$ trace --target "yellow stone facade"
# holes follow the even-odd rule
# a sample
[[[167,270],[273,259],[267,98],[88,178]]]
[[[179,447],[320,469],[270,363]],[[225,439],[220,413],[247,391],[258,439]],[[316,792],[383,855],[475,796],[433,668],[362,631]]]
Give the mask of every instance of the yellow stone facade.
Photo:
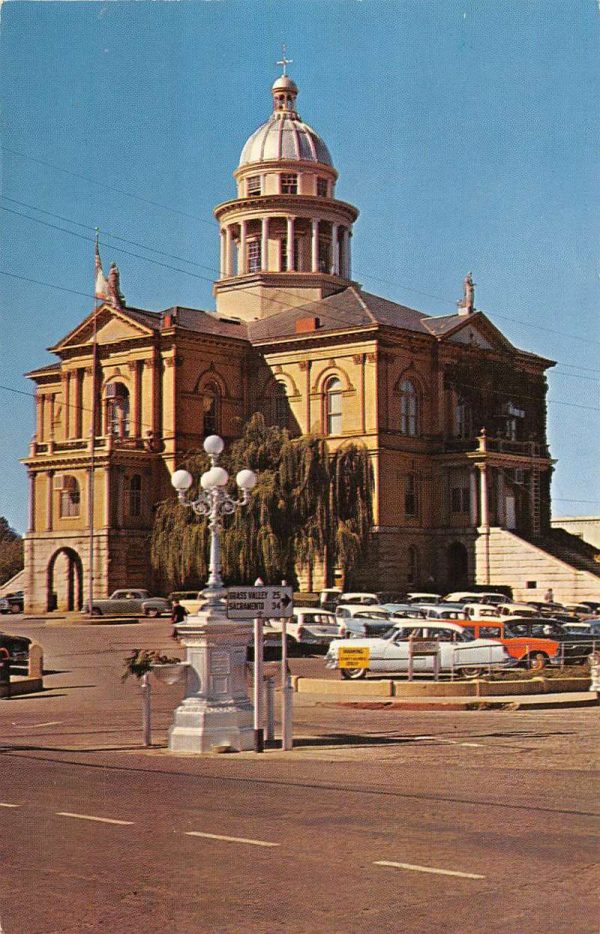
[[[534,532],[547,522],[550,461],[545,440],[544,371],[552,362],[515,349],[475,306],[469,284],[457,314],[438,319],[367,293],[352,279],[350,247],[357,208],[334,198],[337,174],[322,139],[297,116],[295,83],[285,74],[273,86],[273,114],[248,140],[236,173],[237,197],[214,209],[220,228],[221,275],[215,284],[217,313],[178,307],[156,313],[127,306],[114,283],[83,322],[51,349],[59,362],[28,373],[37,385],[37,423],[26,463],[30,485],[30,517],[26,545],[26,599],[29,612],[79,609],[87,600],[93,547],[93,592],[102,597],[123,586],[154,588],[148,547],[155,505],[173,494],[169,476],[187,453],[201,449],[205,435],[219,432],[228,442],[238,437],[251,413],[262,410],[268,422],[287,426],[294,434],[317,433],[326,437],[332,450],[349,441],[364,443],[371,455],[376,483],[373,538],[368,562],[356,578],[372,587],[395,590],[453,586],[474,577],[474,539],[492,524]],[[486,363],[524,374],[538,390],[538,401],[526,411],[509,399],[482,424],[474,424],[471,409],[448,375],[457,364],[476,367]]]

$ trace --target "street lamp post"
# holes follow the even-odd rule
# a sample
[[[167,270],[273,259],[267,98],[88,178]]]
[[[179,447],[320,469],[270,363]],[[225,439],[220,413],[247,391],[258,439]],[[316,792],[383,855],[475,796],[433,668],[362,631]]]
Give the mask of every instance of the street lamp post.
[[[169,748],[174,751],[189,752],[209,752],[217,748],[242,750],[254,748],[252,705],[247,693],[246,652],[251,633],[251,624],[230,621],[226,616],[223,581],[221,574],[221,534],[224,516],[234,512],[248,503],[250,492],[256,484],[256,475],[250,470],[241,470],[235,478],[242,497],[235,499],[225,491],[230,476],[217,462],[225,444],[218,435],[206,437],[204,447],[212,466],[200,478],[201,491],[196,498],[190,498],[188,492],[194,480],[186,470],[177,470],[171,478],[181,503],[191,508],[197,515],[207,517],[210,533],[209,577],[203,595],[206,601],[195,616],[188,616],[185,621],[177,626],[177,633],[186,649],[186,659],[189,663],[185,698],[175,712],[174,722],[169,731]]]

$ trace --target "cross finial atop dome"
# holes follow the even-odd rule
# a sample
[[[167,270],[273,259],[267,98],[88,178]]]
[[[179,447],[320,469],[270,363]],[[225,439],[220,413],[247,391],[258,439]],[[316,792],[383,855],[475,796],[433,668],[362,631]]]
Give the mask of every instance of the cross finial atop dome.
[[[287,52],[287,48],[284,43],[282,46],[282,59],[275,63],[282,66],[282,75],[287,77],[287,65],[293,63],[293,60],[289,60],[286,56]]]

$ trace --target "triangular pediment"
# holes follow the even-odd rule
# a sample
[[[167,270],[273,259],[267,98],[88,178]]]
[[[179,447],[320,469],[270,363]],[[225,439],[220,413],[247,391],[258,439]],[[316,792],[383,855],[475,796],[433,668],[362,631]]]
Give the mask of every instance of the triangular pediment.
[[[469,315],[454,315],[444,319],[430,319],[423,324],[439,339],[449,343],[460,344],[486,350],[493,350],[510,351],[515,349],[508,340],[482,312],[476,312]]]
[[[135,319],[124,309],[117,309],[108,304],[104,304],[90,314],[73,330],[54,346],[50,350],[58,353],[72,347],[93,343],[94,337],[99,344],[111,344],[151,336],[153,332],[152,328]]]

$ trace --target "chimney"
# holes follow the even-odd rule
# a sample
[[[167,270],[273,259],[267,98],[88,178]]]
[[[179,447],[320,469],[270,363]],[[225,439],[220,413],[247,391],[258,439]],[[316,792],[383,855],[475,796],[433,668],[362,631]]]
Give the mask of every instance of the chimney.
[[[297,334],[313,332],[317,330],[320,326],[320,319],[317,317],[307,317],[296,319],[295,326],[295,331]]]

